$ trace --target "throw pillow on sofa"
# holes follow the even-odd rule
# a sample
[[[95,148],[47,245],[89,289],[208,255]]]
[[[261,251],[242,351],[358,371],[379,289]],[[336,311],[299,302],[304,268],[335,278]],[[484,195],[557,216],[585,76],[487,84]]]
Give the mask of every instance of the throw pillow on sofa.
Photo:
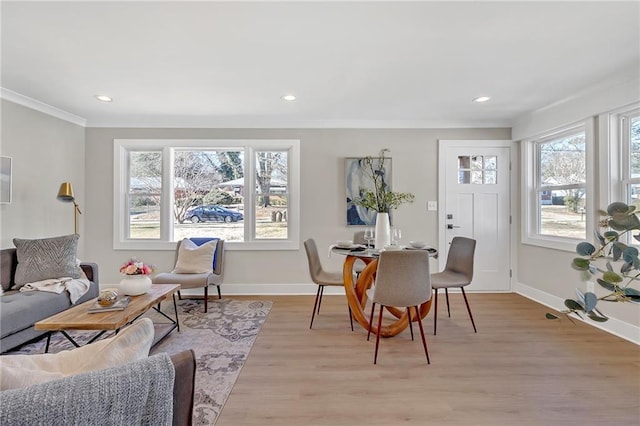
[[[125,365],[131,362],[148,357],[149,352],[154,338],[154,327],[152,321],[148,318],[141,318],[114,336],[81,347],[52,354],[14,355],[4,355],[0,357],[0,390],[20,388],[50,381],[81,373]]]
[[[18,289],[25,284],[50,279],[66,277],[81,278],[81,270],[77,265],[77,249],[79,234],[33,240],[13,238],[17,251],[17,259],[18,263],[14,278],[15,284],[14,289]]]

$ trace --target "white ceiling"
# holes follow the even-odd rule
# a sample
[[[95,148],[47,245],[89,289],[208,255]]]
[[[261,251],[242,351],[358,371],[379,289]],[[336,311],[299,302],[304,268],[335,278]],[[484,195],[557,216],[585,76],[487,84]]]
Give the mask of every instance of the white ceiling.
[[[221,127],[394,127],[509,126],[519,115],[623,78],[640,78],[640,2],[284,2],[2,2],[2,85],[4,96],[19,94],[87,119],[87,126]],[[486,104],[473,104],[470,99],[485,94],[493,98]],[[95,101],[95,94],[107,94],[115,99],[111,104]],[[294,93],[299,99],[288,103],[279,98],[286,93]]]

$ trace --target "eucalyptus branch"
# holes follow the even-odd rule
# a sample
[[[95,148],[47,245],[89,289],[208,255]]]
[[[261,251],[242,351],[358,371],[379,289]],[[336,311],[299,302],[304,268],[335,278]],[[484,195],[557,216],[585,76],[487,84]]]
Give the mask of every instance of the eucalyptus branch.
[[[384,166],[386,155],[391,150],[384,148],[379,153],[377,160],[370,156],[365,157],[362,161],[364,173],[370,179],[373,184],[373,191],[365,188],[360,188],[360,196],[351,201],[355,204],[379,212],[384,212],[388,213],[390,210],[398,208],[400,205],[413,202],[415,196],[410,193],[396,192],[390,191],[385,179],[385,171]]]
[[[569,310],[564,313],[577,313],[582,312],[593,321],[603,322],[609,319],[596,309],[597,301],[616,302],[640,302],[640,291],[632,286],[635,282],[640,281],[640,261],[638,248],[624,242],[634,230],[640,230],[640,220],[635,212],[636,208],[620,202],[609,204],[606,212],[607,216],[604,220],[600,221],[600,225],[610,229],[602,234],[596,232],[599,248],[588,242],[581,242],[576,247],[577,254],[581,256],[573,259],[572,266],[584,274],[599,276],[596,280],[600,287],[609,290],[608,294],[598,297],[592,290],[583,294],[579,292],[578,300],[570,299],[565,299],[565,305]],[[609,259],[606,264],[606,269],[598,266],[593,263],[602,258]],[[613,267],[616,263],[620,265],[618,273]],[[547,314],[547,318],[554,319],[554,314]],[[632,237],[640,241],[640,234]]]

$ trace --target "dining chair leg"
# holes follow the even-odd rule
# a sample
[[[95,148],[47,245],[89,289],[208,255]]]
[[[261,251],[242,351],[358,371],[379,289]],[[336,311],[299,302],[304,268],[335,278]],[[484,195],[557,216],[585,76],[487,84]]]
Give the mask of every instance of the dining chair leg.
[[[424,349],[427,360],[427,363],[430,364],[430,360],[425,336],[423,327],[418,308],[418,306],[415,306],[416,313],[418,318],[417,321],[419,325],[420,330]]]
[[[411,307],[407,307],[407,311],[409,326],[411,335],[411,339],[413,342],[414,338],[414,335],[412,325],[411,315],[410,308]]]
[[[467,298],[466,294],[463,287],[461,287],[462,292],[465,302],[472,324],[475,334],[477,331],[473,317],[471,311]]]
[[[450,312],[450,306],[449,301],[448,288],[445,288],[445,293],[447,305],[448,317],[451,317]]]
[[[321,313],[320,312],[321,305],[323,296],[324,287],[322,284],[320,287],[320,296],[317,308],[317,314]]]
[[[372,303],[371,312],[369,321],[369,325],[367,337],[367,342],[370,339],[371,327],[373,319],[375,303]]]
[[[437,331],[437,324],[438,304],[438,290],[436,287],[435,292],[435,302],[434,321],[434,335],[436,335]]]
[[[207,313],[208,309],[208,287],[210,286],[206,285],[204,289],[204,312]]]
[[[380,305],[379,315],[377,332],[376,341],[375,351],[374,360],[374,364],[377,364],[377,359],[379,344],[381,331],[382,319],[384,305]]]
[[[315,314],[318,306],[318,302],[321,291],[322,286],[319,285],[318,288],[316,295],[316,296],[312,313],[312,316],[310,324],[310,330],[312,327],[313,323]]]
[[[182,300],[181,293],[179,289],[178,294],[179,301],[180,300]]]
[[[351,309],[349,304],[347,303],[349,314],[350,322],[351,326],[351,330],[354,331],[353,322],[353,317]]]
[[[221,295],[221,289],[220,287],[222,286],[218,285],[216,286],[217,288],[217,292],[220,300],[222,298]]]

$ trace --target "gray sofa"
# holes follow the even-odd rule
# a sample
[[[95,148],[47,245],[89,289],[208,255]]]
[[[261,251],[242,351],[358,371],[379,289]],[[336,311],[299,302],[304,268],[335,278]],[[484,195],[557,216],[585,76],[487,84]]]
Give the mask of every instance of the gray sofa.
[[[0,391],[0,424],[23,425],[45,424],[54,425],[85,425],[89,424],[112,425],[130,424],[192,426],[196,368],[195,353],[191,349],[168,357],[165,353],[156,355],[118,367],[84,373],[49,382],[34,385],[24,388]],[[133,407],[140,408],[134,413]],[[144,383],[148,387],[143,391]]]
[[[7,351],[46,333],[46,331],[36,331],[33,326],[36,322],[67,309],[72,306],[67,291],[60,294],[40,291],[21,292],[11,289],[14,284],[14,278],[17,265],[16,249],[0,249],[0,281],[4,293],[0,299],[0,353]],[[81,263],[81,267],[91,283],[89,291],[83,295],[77,303],[81,303],[98,296],[99,289],[98,284],[98,266],[94,263]]]

